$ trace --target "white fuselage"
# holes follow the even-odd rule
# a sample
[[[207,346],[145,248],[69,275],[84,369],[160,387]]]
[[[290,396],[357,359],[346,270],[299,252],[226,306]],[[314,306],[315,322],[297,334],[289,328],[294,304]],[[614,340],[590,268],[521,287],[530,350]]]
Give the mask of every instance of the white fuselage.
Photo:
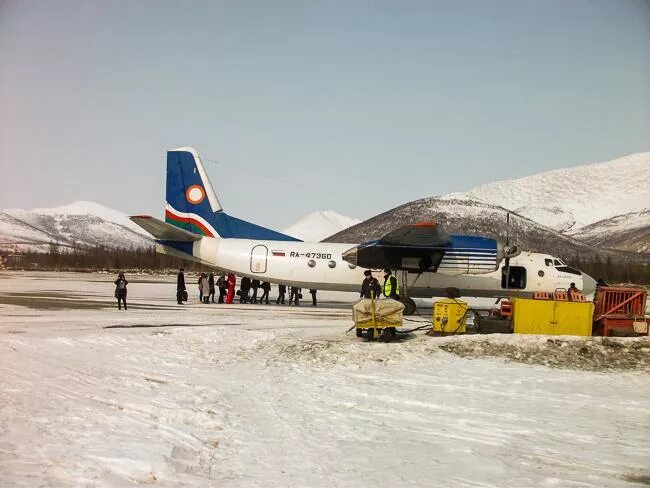
[[[205,237],[193,244],[193,259],[207,265],[223,271],[271,282],[304,288],[355,292],[359,291],[364,278],[363,269],[352,265],[342,259],[342,254],[357,244],[325,243],[307,243],[296,241],[267,241],[243,239],[226,239]],[[447,274],[427,272],[421,274],[397,271],[401,291],[412,297],[444,296],[446,287],[457,287],[463,296],[499,297],[504,296],[527,296],[536,291],[553,291],[559,288],[566,290],[572,282],[587,295],[595,289],[595,281],[587,275],[563,271],[556,268],[566,268],[566,264],[558,267],[558,259],[548,255],[536,253],[523,253],[510,260],[509,279],[511,286],[506,288],[502,271],[503,261],[498,270],[482,274]],[[160,252],[178,255],[178,251],[162,246]],[[374,274],[381,280],[381,269]]]

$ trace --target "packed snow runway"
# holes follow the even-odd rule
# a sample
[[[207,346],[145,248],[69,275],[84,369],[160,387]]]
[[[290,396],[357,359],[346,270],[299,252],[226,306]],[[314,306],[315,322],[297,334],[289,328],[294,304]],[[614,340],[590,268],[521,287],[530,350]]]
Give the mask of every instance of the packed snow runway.
[[[650,383],[647,370],[596,372],[507,362],[502,359],[466,359],[438,348],[451,339],[419,336],[391,344],[361,342],[345,330],[352,324],[348,296],[319,294],[323,306],[200,305],[190,285],[191,304],[175,305],[175,277],[129,277],[129,311],[118,311],[113,298],[112,274],[0,273],[0,486],[131,486],[147,483],[165,487],[192,486],[374,487],[429,486],[470,487],[590,486],[599,487],[634,486],[650,475]],[[513,337],[493,336],[489,341],[517,341]],[[460,337],[452,341],[474,341],[478,338]]]

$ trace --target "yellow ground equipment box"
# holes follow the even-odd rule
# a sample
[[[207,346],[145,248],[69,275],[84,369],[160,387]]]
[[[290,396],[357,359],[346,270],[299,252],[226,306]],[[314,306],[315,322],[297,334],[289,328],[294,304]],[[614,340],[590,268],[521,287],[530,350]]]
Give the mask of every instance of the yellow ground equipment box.
[[[457,299],[446,298],[435,302],[433,309],[433,329],[434,333],[454,334],[464,334],[466,331],[467,311],[468,307],[467,303]]]
[[[594,307],[593,302],[580,302],[515,298],[513,302],[513,317],[514,333],[531,334],[566,335],[591,336]]]

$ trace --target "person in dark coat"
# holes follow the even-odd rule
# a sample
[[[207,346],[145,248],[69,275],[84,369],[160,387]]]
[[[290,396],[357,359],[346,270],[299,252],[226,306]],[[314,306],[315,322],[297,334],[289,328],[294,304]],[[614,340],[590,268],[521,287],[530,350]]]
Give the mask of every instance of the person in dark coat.
[[[116,286],[115,293],[115,298],[117,298],[118,305],[118,309],[122,310],[121,309],[121,301],[124,305],[124,309],[127,310],[126,295],[127,297],[127,287],[128,281],[126,280],[123,272],[119,272],[118,277],[114,282]]]
[[[316,307],[317,305],[317,301],[316,296],[317,290],[315,289],[310,289],[309,291],[312,296],[312,306]]]
[[[217,280],[216,284],[219,289],[219,294],[218,303],[224,303],[224,300],[226,296],[227,290],[227,281],[225,273],[222,273],[218,279]]]
[[[202,280],[204,276],[204,273],[200,273],[198,278],[197,283],[199,291],[199,300],[202,304],[203,302],[203,291]]]
[[[266,281],[262,282],[261,287],[263,291],[263,293],[260,299],[260,304],[264,302],[266,303],[264,304],[269,304],[269,295],[271,287],[270,283]]]
[[[278,287],[278,293],[279,293],[278,297],[276,301],[276,304],[285,304],[286,287],[287,286],[283,284],[279,284]]]
[[[181,267],[177,277],[177,304],[183,304],[186,288],[184,276],[184,269]]]
[[[215,291],[216,291],[215,284],[214,274],[210,273],[208,278],[209,292],[208,298],[209,302],[211,297],[211,302],[214,303]]]
[[[251,303],[257,303],[257,293],[260,286],[260,281],[256,279],[252,279],[251,282],[252,294],[251,299]]]
[[[576,286],[574,282],[570,283],[570,286],[567,291],[567,297],[568,301],[573,301],[574,299],[574,294],[578,294],[581,292],[580,291]]]
[[[240,303],[249,303],[249,293],[251,286],[251,279],[245,276],[241,278],[240,287]]]
[[[360,295],[361,298],[379,298],[381,291],[380,286],[378,280],[372,276],[372,272],[369,270],[364,271],[365,278],[362,283]]]
[[[290,287],[289,302],[289,306],[293,303],[297,306],[299,306],[299,300],[301,293],[301,289],[297,287],[291,286],[293,287]]]

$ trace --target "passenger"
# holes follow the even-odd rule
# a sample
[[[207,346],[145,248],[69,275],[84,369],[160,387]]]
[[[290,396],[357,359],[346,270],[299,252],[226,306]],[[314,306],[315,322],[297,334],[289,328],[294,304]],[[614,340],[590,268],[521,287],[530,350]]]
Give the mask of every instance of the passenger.
[[[203,300],[203,293],[202,280],[205,275],[205,273],[200,273],[198,278],[197,283],[199,291],[199,300],[202,304]]]
[[[392,273],[390,269],[386,268],[384,271],[384,282],[383,293],[385,297],[390,298],[395,300],[399,300],[399,288],[397,279]]]
[[[214,303],[215,291],[215,283],[214,274],[210,272],[208,279],[209,291],[208,298],[212,297],[211,298],[211,302]]]
[[[224,303],[224,299],[225,299],[227,291],[227,279],[225,273],[222,273],[218,279],[216,284],[219,289],[219,294],[218,303]]]
[[[241,278],[240,287],[240,303],[249,303],[249,293],[251,286],[251,279],[245,276]]]
[[[287,285],[281,284],[278,285],[278,290],[279,294],[277,300],[276,299],[276,304],[285,304],[286,286]]]
[[[251,303],[257,303],[257,293],[260,286],[260,281],[256,279],[252,279],[251,282],[252,294],[251,299]]]
[[[236,277],[233,273],[228,273],[227,278],[227,294],[225,302],[227,304],[231,304],[233,301],[235,293]]]
[[[380,286],[378,280],[372,276],[372,273],[369,269],[364,272],[365,277],[362,284],[360,295],[361,298],[379,298],[381,291]]]
[[[596,287],[593,299],[595,303],[598,299],[598,295],[600,290],[600,288],[609,286],[604,280],[603,278],[598,278],[597,282],[596,283]]]
[[[124,272],[119,272],[118,276],[114,283],[115,283],[116,287],[115,292],[115,298],[117,298],[118,305],[118,309],[121,310],[121,302],[123,302],[125,311],[127,308],[126,298],[127,294],[127,287],[128,281],[125,279]]]
[[[181,267],[177,277],[177,303],[182,305],[186,298],[186,288],[184,276],[184,269]]]
[[[317,290],[315,289],[310,289],[309,291],[312,296],[312,306],[315,307],[317,306],[317,300],[316,296]]]
[[[206,273],[202,273],[201,278],[201,290],[203,298],[202,303],[206,304],[209,303],[210,288],[209,283],[208,277]]]
[[[293,302],[296,306],[299,306],[299,300],[302,296],[300,292],[301,290],[300,288],[292,286],[291,288],[290,286],[289,304],[290,306]]]
[[[570,286],[567,291],[567,295],[568,301],[573,301],[573,294],[576,293],[580,293],[580,291],[576,286],[574,282],[573,281],[570,285]]]
[[[265,281],[261,283],[261,287],[263,291],[263,293],[260,298],[260,303],[261,305],[263,301],[265,304],[269,304],[269,295],[271,287],[270,283],[266,281]]]

